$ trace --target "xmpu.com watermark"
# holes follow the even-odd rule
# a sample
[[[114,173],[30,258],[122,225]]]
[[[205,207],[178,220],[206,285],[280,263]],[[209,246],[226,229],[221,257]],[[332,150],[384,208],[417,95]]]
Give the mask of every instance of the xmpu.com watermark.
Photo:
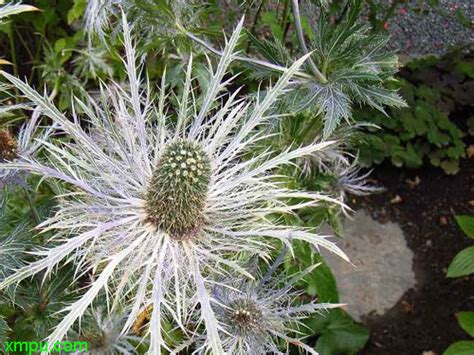
[[[7,354],[36,354],[49,351],[53,352],[68,353],[86,353],[88,350],[88,343],[79,341],[73,342],[65,341],[61,342],[57,342],[53,344],[47,342],[29,341],[8,341],[1,344],[0,351],[3,350]]]

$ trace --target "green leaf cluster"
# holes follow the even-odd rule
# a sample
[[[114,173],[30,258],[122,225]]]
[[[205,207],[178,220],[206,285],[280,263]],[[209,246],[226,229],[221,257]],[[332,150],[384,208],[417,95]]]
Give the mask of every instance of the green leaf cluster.
[[[447,273],[447,277],[460,277],[472,274],[474,273],[474,245],[464,249],[457,254],[449,266]],[[474,239],[474,217],[466,215],[455,216],[458,224],[463,231],[469,238]]]
[[[442,168],[448,174],[456,174],[459,170],[459,160],[465,156],[465,144],[462,139],[462,132],[437,106],[441,94],[435,88],[425,85],[416,86],[405,80],[400,83],[402,92],[408,103],[409,108],[397,109],[390,109],[387,116],[376,111],[364,108],[357,111],[355,116],[359,120],[373,123],[382,129],[367,134],[360,147],[360,156],[362,163],[368,166],[379,163],[388,158],[397,167],[405,166],[409,168],[418,168],[428,161],[431,165]]]
[[[455,257],[449,266],[447,274],[448,277],[460,277],[470,275],[474,273],[474,245],[459,252]],[[459,341],[450,345],[443,355],[466,355],[474,353],[474,340],[469,340],[467,341]],[[466,312],[461,312],[457,314],[459,324],[464,331],[474,338],[474,311],[468,311]],[[474,239],[474,216],[462,215],[456,217],[457,223],[462,230],[469,238]]]
[[[474,340],[467,340],[463,341],[459,341],[452,344],[446,349],[443,355],[470,355],[474,353]],[[469,311],[467,312],[461,312],[457,314],[459,324],[464,331],[474,338],[474,311]]]

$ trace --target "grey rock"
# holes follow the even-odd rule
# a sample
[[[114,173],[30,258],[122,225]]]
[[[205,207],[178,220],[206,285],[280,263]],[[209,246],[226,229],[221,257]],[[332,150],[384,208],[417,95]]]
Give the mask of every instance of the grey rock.
[[[340,295],[340,302],[347,304],[346,309],[353,318],[360,321],[362,316],[374,312],[381,315],[396,304],[407,290],[415,286],[415,274],[412,268],[413,262],[413,253],[408,247],[403,232],[398,224],[390,223],[381,224],[370,217],[366,211],[360,210],[353,215],[353,220],[347,220],[344,224],[345,235],[340,246],[347,254],[351,260],[352,265],[334,256],[323,252],[323,256],[335,275]]]

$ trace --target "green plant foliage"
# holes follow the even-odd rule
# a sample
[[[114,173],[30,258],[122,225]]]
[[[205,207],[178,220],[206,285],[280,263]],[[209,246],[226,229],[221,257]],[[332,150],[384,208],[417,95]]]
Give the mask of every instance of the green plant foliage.
[[[456,277],[465,276],[474,273],[474,246],[471,246],[458,253],[452,262],[448,269],[447,277]],[[474,353],[474,340],[468,341],[460,341],[453,344],[442,354],[444,355],[466,355]],[[459,324],[464,331],[474,338],[474,311],[468,311],[466,312],[461,312],[457,315]],[[474,216],[456,216],[457,223],[465,233],[471,238],[473,238],[474,226]]]
[[[460,341],[453,344],[449,346],[449,348],[442,354],[445,355],[472,355],[474,352],[474,341],[470,340],[472,341]]]
[[[330,302],[335,303],[339,302],[339,297],[337,289],[336,281],[329,267],[324,262],[321,256],[315,253],[303,243],[299,242],[295,242],[295,253],[294,257],[287,256],[285,263],[286,270],[291,274],[299,272],[311,266],[311,265],[320,264],[317,268],[307,275],[299,282],[299,286],[303,288],[308,295],[315,296],[322,302]]]
[[[442,112],[436,106],[441,94],[433,88],[425,85],[415,86],[406,81],[401,81],[401,88],[409,107],[404,109],[389,109],[388,117],[376,111],[365,109],[358,110],[355,115],[358,120],[370,122],[382,128],[366,136],[360,147],[360,158],[362,163],[368,166],[379,163],[386,159],[390,159],[393,165],[398,167],[405,166],[409,168],[418,168],[428,161],[433,165],[441,168],[448,174],[456,174],[459,170],[459,160],[465,156],[465,144],[462,140],[462,131]]]
[[[456,220],[459,226],[462,230],[469,238],[474,239],[474,218],[473,216],[463,215],[458,215],[460,216],[456,216]]]
[[[467,333],[472,337],[474,337],[474,312],[470,311],[472,312],[460,312],[458,315],[458,320],[460,325],[463,329]]]
[[[299,111],[306,110],[316,112],[323,117],[324,125],[324,135],[329,136],[342,121],[350,121],[353,105],[363,103],[382,112],[385,106],[398,107],[406,107],[405,101],[397,94],[397,89],[387,89],[386,84],[393,80],[393,76],[397,70],[397,57],[385,49],[389,37],[382,34],[372,34],[369,27],[362,24],[359,20],[361,9],[361,1],[350,1],[350,5],[342,15],[339,23],[335,24],[330,21],[325,12],[321,10],[321,16],[315,25],[307,30],[311,45],[307,50],[314,50],[305,72],[301,77],[300,85],[295,85],[295,90],[286,98],[286,105],[293,110]],[[270,62],[284,66],[294,57],[276,37],[273,41],[261,41],[251,35],[251,40],[257,53]],[[265,76],[272,76],[274,72],[264,70],[255,72]]]
[[[328,314],[323,314],[312,318],[305,323],[313,332],[319,335],[315,346],[315,350],[324,355],[346,355],[355,354],[364,347],[369,338],[369,334],[367,329],[361,325],[354,322],[350,316],[342,310],[338,309],[330,310]]]
[[[451,263],[448,268],[447,275],[449,277],[459,277],[469,275],[474,273],[474,245],[461,251],[456,255]],[[474,217],[462,215],[463,216],[456,216],[456,220],[458,224],[465,234],[472,239],[474,239]]]
[[[1,315],[0,318],[0,342],[3,343],[8,339],[7,336],[7,334],[10,330],[6,321]]]
[[[459,277],[468,275],[474,273],[474,245],[461,251],[455,256],[448,269],[447,274],[448,277]]]

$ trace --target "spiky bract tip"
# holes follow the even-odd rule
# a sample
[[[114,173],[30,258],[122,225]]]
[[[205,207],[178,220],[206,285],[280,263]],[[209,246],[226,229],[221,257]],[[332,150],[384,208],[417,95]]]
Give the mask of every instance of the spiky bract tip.
[[[146,202],[147,222],[153,224],[156,228],[169,234],[173,239],[182,240],[193,238],[198,235],[204,222],[203,214],[206,203],[208,187],[210,183],[211,169],[210,158],[200,145],[188,140],[178,140],[167,144],[153,174],[146,196]]]

